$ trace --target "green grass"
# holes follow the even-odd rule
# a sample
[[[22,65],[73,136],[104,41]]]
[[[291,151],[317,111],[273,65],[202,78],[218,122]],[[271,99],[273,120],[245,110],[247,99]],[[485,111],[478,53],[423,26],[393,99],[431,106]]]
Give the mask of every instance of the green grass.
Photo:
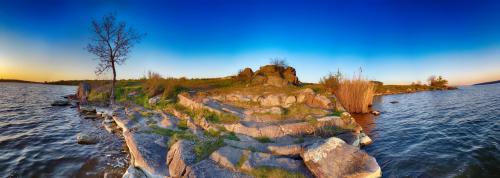
[[[236,135],[234,132],[230,132],[224,135],[225,140],[226,139],[231,140],[240,141],[240,140]]]
[[[217,124],[221,123],[226,124],[230,124],[237,123],[239,120],[240,119],[236,116],[231,114],[225,113],[216,113],[205,109],[202,109],[198,110],[193,110],[190,112],[186,112],[193,118],[199,118],[204,117],[208,122]]]
[[[224,144],[223,139],[217,139],[214,141],[201,141],[196,143],[194,147],[194,151],[196,156],[196,160],[199,161],[203,160],[204,159],[210,155],[211,153],[215,151],[219,148],[224,146]]]
[[[298,172],[292,172],[284,169],[272,167],[266,167],[259,167],[258,168],[251,171],[250,174],[258,178],[304,178],[306,177],[302,174]]]
[[[328,115],[330,116],[342,116],[340,115],[344,112],[335,110],[334,112],[333,110],[333,112]]]
[[[197,141],[198,139],[194,134],[188,131],[176,131],[169,129],[159,127],[155,125],[151,125],[150,128],[152,129],[146,132],[147,133],[151,133],[158,134],[160,135],[169,137],[169,140],[167,144],[169,147],[171,146],[179,140],[183,139],[186,140]]]
[[[325,137],[335,136],[344,133],[348,132],[352,132],[352,129],[340,128],[341,127],[331,126],[327,126],[323,127],[318,131],[321,136],[327,136]]]
[[[204,134],[211,137],[219,137],[221,134],[221,132],[213,129],[211,128],[209,129],[204,131]]]
[[[269,137],[262,136],[254,138],[261,143],[269,143],[273,142]]]
[[[188,128],[187,124],[187,120],[185,119],[180,119],[178,123],[177,122],[177,127],[182,130],[187,130]]]

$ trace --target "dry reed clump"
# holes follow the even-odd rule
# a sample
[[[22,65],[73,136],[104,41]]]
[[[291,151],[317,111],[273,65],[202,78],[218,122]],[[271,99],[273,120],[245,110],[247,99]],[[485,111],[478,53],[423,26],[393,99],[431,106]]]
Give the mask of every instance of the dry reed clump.
[[[145,94],[150,97],[154,96],[161,93],[164,89],[164,85],[162,84],[162,80],[163,80],[160,74],[155,72],[149,71],[148,70],[147,78],[148,79],[144,82],[143,87]]]
[[[334,92],[336,96],[345,109],[349,112],[356,113],[365,113],[369,112],[369,107],[372,103],[375,90],[375,85],[368,80],[362,78],[361,73],[359,75],[354,77],[351,79],[341,79],[337,90]]]

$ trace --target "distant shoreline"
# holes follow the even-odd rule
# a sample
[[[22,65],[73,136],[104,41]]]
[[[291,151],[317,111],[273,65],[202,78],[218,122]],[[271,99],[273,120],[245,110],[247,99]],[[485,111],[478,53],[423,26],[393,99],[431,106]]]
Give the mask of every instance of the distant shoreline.
[[[479,83],[473,85],[484,85],[495,84],[500,83],[500,80],[496,80],[498,81],[494,81]]]

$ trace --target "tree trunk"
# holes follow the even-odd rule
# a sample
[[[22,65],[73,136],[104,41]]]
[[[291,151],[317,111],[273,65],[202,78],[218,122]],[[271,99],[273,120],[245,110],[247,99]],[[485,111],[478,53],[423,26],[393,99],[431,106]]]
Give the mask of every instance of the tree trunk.
[[[115,97],[114,93],[116,80],[116,73],[114,61],[112,63],[113,77],[111,90],[110,99],[110,106],[112,107],[115,103]]]

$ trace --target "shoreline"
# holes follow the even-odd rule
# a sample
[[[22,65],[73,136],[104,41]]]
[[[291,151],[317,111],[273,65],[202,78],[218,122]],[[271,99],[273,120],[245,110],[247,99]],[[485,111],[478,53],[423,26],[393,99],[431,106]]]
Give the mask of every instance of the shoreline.
[[[281,135],[272,128],[259,127],[257,134],[252,131],[252,127],[243,127],[232,124],[216,124],[208,122],[204,119],[200,122],[176,110],[171,113],[166,113],[162,111],[146,109],[141,106],[120,106],[112,109],[108,108],[97,109],[95,113],[104,118],[111,117],[116,126],[116,131],[121,132],[130,156],[129,167],[122,177],[155,177],[179,175],[190,177],[196,177],[206,174],[213,174],[213,176],[230,175],[229,177],[242,177],[249,176],[251,171],[258,169],[258,167],[243,168],[235,168],[233,163],[220,162],[221,158],[228,159],[229,155],[241,153],[241,158],[245,155],[250,156],[246,162],[251,165],[254,160],[253,154],[270,156],[265,163],[257,163],[265,165],[271,164],[287,170],[297,170],[307,177],[313,177],[313,171],[306,161],[290,159],[286,159],[286,155],[303,157],[308,155],[307,149],[313,144],[324,144],[324,142],[339,142],[346,145],[346,148],[354,149],[371,143],[371,139],[363,133],[362,128],[355,132],[359,136],[352,140],[351,136],[331,137],[336,139],[314,139],[298,144],[280,141],[281,137],[288,138],[288,134]],[[190,152],[188,148],[183,148],[186,141],[189,145],[196,144],[189,140],[181,139],[169,145],[173,135],[165,136],[150,133],[156,131],[154,127],[160,127],[159,131],[165,131],[169,129],[175,132],[183,132],[178,129],[178,123],[187,120],[187,130],[197,137],[205,139],[215,139],[205,134],[222,126],[231,133],[235,133],[239,141],[234,141],[225,138],[221,140],[226,146],[219,147],[202,160],[198,161],[189,160],[183,160],[184,149]],[[216,112],[224,112],[204,102],[199,103],[197,99],[179,95],[179,103],[193,109],[202,107]],[[308,128],[310,124],[305,122],[303,126],[296,127],[303,124],[279,125],[282,129],[287,130],[292,129],[290,133],[309,133]],[[380,169],[375,159],[371,158],[367,172],[362,173],[373,176],[381,175]],[[340,124],[346,121],[339,117],[318,118],[319,123],[328,124]],[[264,133],[270,133],[263,137],[271,138],[272,143],[259,143],[252,140]],[[141,116],[143,112],[154,113],[148,118]],[[348,113],[344,112],[353,124],[358,125]],[[285,165],[275,162],[280,159],[287,160]],[[180,160],[168,160],[168,157],[180,157]],[[339,137],[346,141],[351,140],[347,145]],[[167,155],[167,157],[158,157],[158,155]],[[158,126],[151,127],[151,122]],[[244,152],[249,148],[253,148],[248,152]],[[348,154],[360,154],[358,153],[344,153]],[[248,144],[253,145],[248,148]]]

